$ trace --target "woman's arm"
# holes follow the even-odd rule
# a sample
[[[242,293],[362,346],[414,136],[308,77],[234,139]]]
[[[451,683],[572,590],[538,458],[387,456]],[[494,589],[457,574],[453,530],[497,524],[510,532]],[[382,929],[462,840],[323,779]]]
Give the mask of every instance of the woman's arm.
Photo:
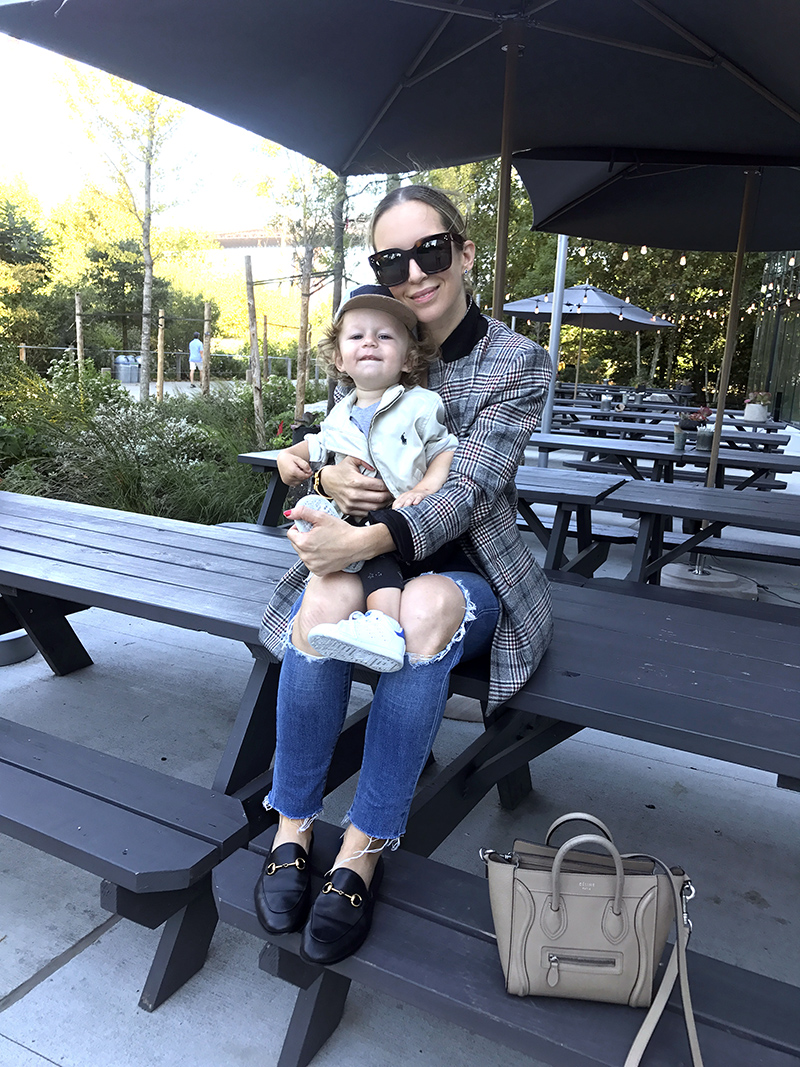
[[[478,373],[450,383],[451,414],[471,413],[471,421],[460,423],[457,417],[451,421],[459,439],[449,477],[443,487],[416,506],[395,513],[409,530],[405,557],[415,559],[425,558],[447,541],[455,540],[475,521],[492,512],[502,500],[502,507],[508,506],[504,499],[513,481],[527,442],[539,419],[551,374],[551,367],[546,353],[536,345],[520,343],[521,338],[507,334],[491,341]],[[394,533],[399,549],[403,547]]]
[[[371,511],[379,510],[391,505],[392,497],[382,480],[377,477],[369,477],[362,474],[359,468],[366,467],[373,468],[363,460],[348,455],[339,464],[325,466],[320,473],[319,485],[325,494],[333,499],[343,513],[356,518],[363,518]]]

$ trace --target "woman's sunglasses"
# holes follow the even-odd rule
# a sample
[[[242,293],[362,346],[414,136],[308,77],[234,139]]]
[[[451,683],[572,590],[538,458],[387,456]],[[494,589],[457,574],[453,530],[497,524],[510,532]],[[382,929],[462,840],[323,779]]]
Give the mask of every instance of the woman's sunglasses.
[[[422,272],[428,276],[448,270],[452,263],[452,243],[455,242],[460,248],[463,244],[463,238],[448,231],[419,239],[410,249],[392,248],[375,253],[369,257],[369,262],[375,273],[378,282],[388,287],[400,285],[408,280],[410,262],[413,258]]]

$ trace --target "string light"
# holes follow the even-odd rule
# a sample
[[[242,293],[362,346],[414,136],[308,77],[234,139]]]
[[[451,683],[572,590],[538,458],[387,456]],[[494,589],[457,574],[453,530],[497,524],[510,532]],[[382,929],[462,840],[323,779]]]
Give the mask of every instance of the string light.
[[[673,291],[670,296],[670,300],[673,301],[676,299],[676,295]]]
[[[679,262],[681,266],[686,266],[687,262],[687,258],[685,254],[682,254],[680,258]]]
[[[795,264],[795,256],[793,255],[789,258],[788,262],[788,266],[793,267]]]
[[[725,290],[721,289],[718,292],[718,294],[721,298],[724,294],[724,291]]]
[[[630,296],[626,296],[625,298],[625,302],[629,304],[630,302]]]
[[[642,255],[643,255],[647,254],[648,250],[646,245],[642,245],[640,251]]]
[[[581,246],[578,250],[578,254],[583,257],[585,257],[587,251],[585,246]]]
[[[623,314],[624,313],[620,312],[618,317],[621,322],[623,319]]]
[[[622,255],[622,260],[624,261],[628,261],[629,257],[629,253],[627,249],[625,249]]]

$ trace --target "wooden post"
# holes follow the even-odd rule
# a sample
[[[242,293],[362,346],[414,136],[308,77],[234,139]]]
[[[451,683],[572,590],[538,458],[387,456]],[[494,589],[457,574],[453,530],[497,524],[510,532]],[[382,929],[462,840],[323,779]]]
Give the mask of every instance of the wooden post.
[[[158,313],[157,354],[157,392],[156,397],[159,402],[163,401],[164,373],[164,342],[165,320],[165,312],[162,307]]]
[[[208,396],[210,392],[210,302],[204,302],[203,354],[201,381],[203,395]]]
[[[26,347],[24,343],[19,345],[19,358],[21,362],[26,363]]]
[[[261,369],[257,331],[257,326],[251,258],[248,254],[245,258],[245,270],[249,328],[250,350],[249,365],[253,395],[256,440],[261,449],[266,449],[266,440],[261,381]]]
[[[271,367],[268,346],[268,318],[265,313],[263,316],[263,343],[262,372],[262,378],[268,378],[271,373]]]
[[[76,336],[76,342],[78,369],[79,375],[82,374],[84,363],[84,344],[82,314],[82,304],[80,292],[75,292],[75,314]]]

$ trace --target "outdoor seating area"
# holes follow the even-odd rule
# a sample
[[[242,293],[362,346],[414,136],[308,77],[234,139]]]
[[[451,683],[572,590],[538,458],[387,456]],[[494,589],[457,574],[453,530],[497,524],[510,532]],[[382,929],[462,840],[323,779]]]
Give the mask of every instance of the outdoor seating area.
[[[27,687],[17,690],[0,735],[0,828],[11,840],[103,880],[99,906],[149,931],[162,926],[148,976],[136,993],[140,1007],[160,1013],[176,1001],[188,1004],[227,925],[250,945],[235,966],[300,988],[277,1042],[282,1067],[326,1062],[326,1051],[347,1027],[351,983],[470,1031],[491,1043],[550,1066],[597,1063],[594,1039],[581,1043],[588,1017],[604,1033],[608,1067],[620,1061],[638,1023],[629,1009],[552,1000],[535,1012],[504,993],[487,913],[486,885],[473,862],[480,839],[465,853],[465,827],[497,818],[513,833],[517,812],[534,823],[554,802],[539,785],[540,760],[550,765],[591,730],[622,760],[631,743],[695,766],[697,760],[735,787],[731,764],[750,769],[792,813],[800,783],[797,607],[688,593],[653,586],[666,563],[746,530],[798,540],[800,494],[681,486],[656,445],[662,480],[554,466],[518,468],[519,523],[553,578],[557,636],[532,681],[495,716],[449,742],[449,756],[427,772],[413,806],[403,854],[387,873],[373,937],[345,963],[321,970],[299,960],[295,936],[270,940],[255,919],[251,889],[272,832],[260,802],[269,786],[274,733],[274,667],[256,639],[261,606],[294,553],[277,527],[286,491],[276,474],[275,452],[242,454],[239,461],[270,477],[259,523],[204,527],[0,492],[0,584],[5,632],[24,626],[44,658],[5,668],[29,676],[35,661],[58,676],[51,685],[104,670],[78,636],[83,618],[111,612],[171,631],[190,647],[193,639],[235,641],[253,660],[234,692],[216,695],[230,706],[218,767],[191,783],[165,769],[120,760],[69,724],[52,735],[31,723]],[[790,964],[785,981],[757,976],[748,960],[718,944],[707,950],[699,940],[691,956],[696,1012],[708,1063],[789,1065],[800,1053],[790,1005],[796,997]],[[370,692],[362,686],[327,783],[331,797],[346,791],[358,763]],[[451,687],[455,702],[485,700],[486,669],[478,662],[457,670]],[[673,1014],[653,1046],[653,1063],[678,1063],[685,1040],[679,1014]],[[800,547],[749,555],[740,542],[742,559],[800,563]],[[747,450],[743,462],[757,478],[769,456],[793,462],[794,454]],[[713,874],[717,892],[726,897],[736,876],[728,867]],[[116,717],[129,699],[112,674],[108,676]],[[207,683],[202,663],[184,685],[199,698]],[[144,686],[170,689],[172,669],[165,664]],[[623,814],[611,786],[600,803]],[[593,809],[593,783],[588,792],[577,806]],[[585,439],[556,434],[551,439],[584,445]],[[604,449],[637,444],[610,437]],[[670,531],[670,518],[695,524]],[[800,462],[786,471],[796,482]],[[143,545],[150,563],[139,565]]]
[[[496,0],[353,0],[247,4],[168,0],[0,0],[0,68],[11,107],[0,204],[0,1067],[781,1067],[800,1066],[800,220],[800,9],[780,0],[605,0],[498,4]]]

